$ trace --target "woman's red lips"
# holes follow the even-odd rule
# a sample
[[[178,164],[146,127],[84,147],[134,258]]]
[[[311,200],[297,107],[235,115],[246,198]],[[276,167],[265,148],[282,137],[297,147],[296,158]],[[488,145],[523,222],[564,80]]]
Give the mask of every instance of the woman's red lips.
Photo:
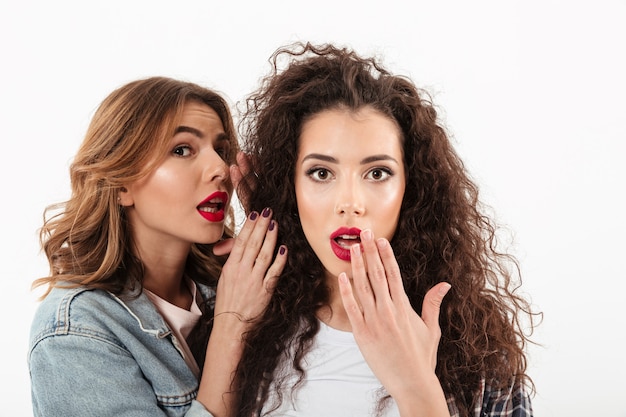
[[[225,214],[225,208],[229,199],[228,193],[221,191],[216,191],[203,200],[197,207],[197,209],[201,216],[207,220],[213,222],[220,222],[224,220]]]
[[[330,239],[331,248],[336,256],[340,259],[346,261],[350,261],[350,247],[355,244],[360,243],[360,234],[361,230],[357,228],[353,228],[341,227],[331,234]]]

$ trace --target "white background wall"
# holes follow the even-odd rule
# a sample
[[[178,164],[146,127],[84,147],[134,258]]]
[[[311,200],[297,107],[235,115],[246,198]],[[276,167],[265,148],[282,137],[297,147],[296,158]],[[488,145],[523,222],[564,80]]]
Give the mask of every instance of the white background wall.
[[[37,296],[28,289],[32,280],[47,273],[47,263],[39,252],[37,233],[45,206],[69,196],[68,167],[95,108],[111,90],[133,79],[157,74],[187,79],[222,91],[233,104],[244,97],[268,69],[267,58],[280,45],[294,40],[331,41],[352,46],[361,52],[380,54],[392,70],[410,76],[420,86],[430,90],[470,172],[482,187],[484,201],[493,206],[500,222],[514,231],[513,253],[521,260],[525,290],[546,318],[534,337],[543,346],[531,348],[530,372],[539,391],[533,403],[536,416],[626,416],[626,381],[624,292],[626,236],[624,185],[625,96],[626,0],[567,1],[361,1],[320,0],[308,2],[268,0],[251,2],[192,0],[173,2],[148,0],[69,1],[3,1],[0,6],[0,88],[1,182],[0,313],[2,332],[0,415],[31,416],[26,360],[28,331]]]

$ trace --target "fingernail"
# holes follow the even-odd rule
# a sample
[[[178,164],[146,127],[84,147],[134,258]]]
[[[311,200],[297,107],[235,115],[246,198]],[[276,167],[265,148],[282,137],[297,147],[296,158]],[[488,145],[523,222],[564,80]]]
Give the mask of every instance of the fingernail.
[[[361,236],[362,239],[368,241],[372,240],[372,234],[371,230],[367,229],[362,231]]]
[[[270,231],[274,230],[275,226],[275,222],[276,221],[272,220],[270,222],[269,229],[268,227],[269,231]]]
[[[271,209],[269,208],[265,208],[262,212],[262,216],[266,218],[269,217],[270,213],[271,213]]]
[[[257,219],[258,213],[256,211],[252,211],[249,215],[249,219],[253,221]]]
[[[280,255],[284,255],[286,251],[286,248],[283,246],[282,245],[279,249],[279,253]]]
[[[442,285],[439,290],[439,295],[443,296],[441,297],[445,296],[451,287],[452,286],[448,283],[445,283],[445,285]]]
[[[352,256],[357,257],[361,257],[361,248],[359,244],[355,244],[351,246],[351,248]]]
[[[375,242],[377,242],[377,246],[382,249],[382,248],[386,247],[388,241],[384,238],[380,238]]]

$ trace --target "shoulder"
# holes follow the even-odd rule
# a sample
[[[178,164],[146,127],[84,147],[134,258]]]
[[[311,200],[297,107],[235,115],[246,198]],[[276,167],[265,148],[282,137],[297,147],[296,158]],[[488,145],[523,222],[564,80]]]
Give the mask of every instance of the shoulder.
[[[151,303],[143,293],[138,296],[117,296],[103,290],[79,287],[77,288],[54,288],[40,304],[37,309],[32,322],[30,336],[31,350],[39,341],[52,336],[61,336],[65,335],[84,336],[115,341],[130,332],[141,333],[161,334],[169,332],[167,325]]]
[[[529,390],[521,381],[512,379],[511,384],[507,387],[496,389],[491,386],[482,378],[478,392],[478,396],[475,399],[473,409],[471,415],[475,417],[533,417],[533,413]],[[456,417],[460,416],[460,411],[453,395],[447,395],[447,402],[449,411],[451,416]]]
[[[488,383],[482,382],[484,388],[482,401],[477,403],[476,406],[481,408],[482,412],[481,416],[531,417],[533,413],[529,391],[523,382],[516,378],[513,378],[509,386],[498,389],[491,387]]]
[[[83,287],[76,288],[54,288],[39,305],[35,314],[32,325],[31,330],[36,333],[39,331],[53,330],[58,333],[67,332],[74,319],[86,319],[89,317],[94,317],[99,313],[110,309],[114,304],[111,294],[102,290],[90,289]]]

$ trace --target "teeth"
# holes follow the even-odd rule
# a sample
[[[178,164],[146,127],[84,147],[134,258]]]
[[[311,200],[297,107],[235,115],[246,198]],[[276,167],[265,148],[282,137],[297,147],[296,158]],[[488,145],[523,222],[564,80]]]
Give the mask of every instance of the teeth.
[[[359,236],[353,235],[341,235],[337,237],[341,239],[355,240],[359,238]]]
[[[199,207],[198,210],[200,211],[212,213],[216,213],[218,210],[218,208],[213,207],[209,207],[203,206],[205,207]]]

